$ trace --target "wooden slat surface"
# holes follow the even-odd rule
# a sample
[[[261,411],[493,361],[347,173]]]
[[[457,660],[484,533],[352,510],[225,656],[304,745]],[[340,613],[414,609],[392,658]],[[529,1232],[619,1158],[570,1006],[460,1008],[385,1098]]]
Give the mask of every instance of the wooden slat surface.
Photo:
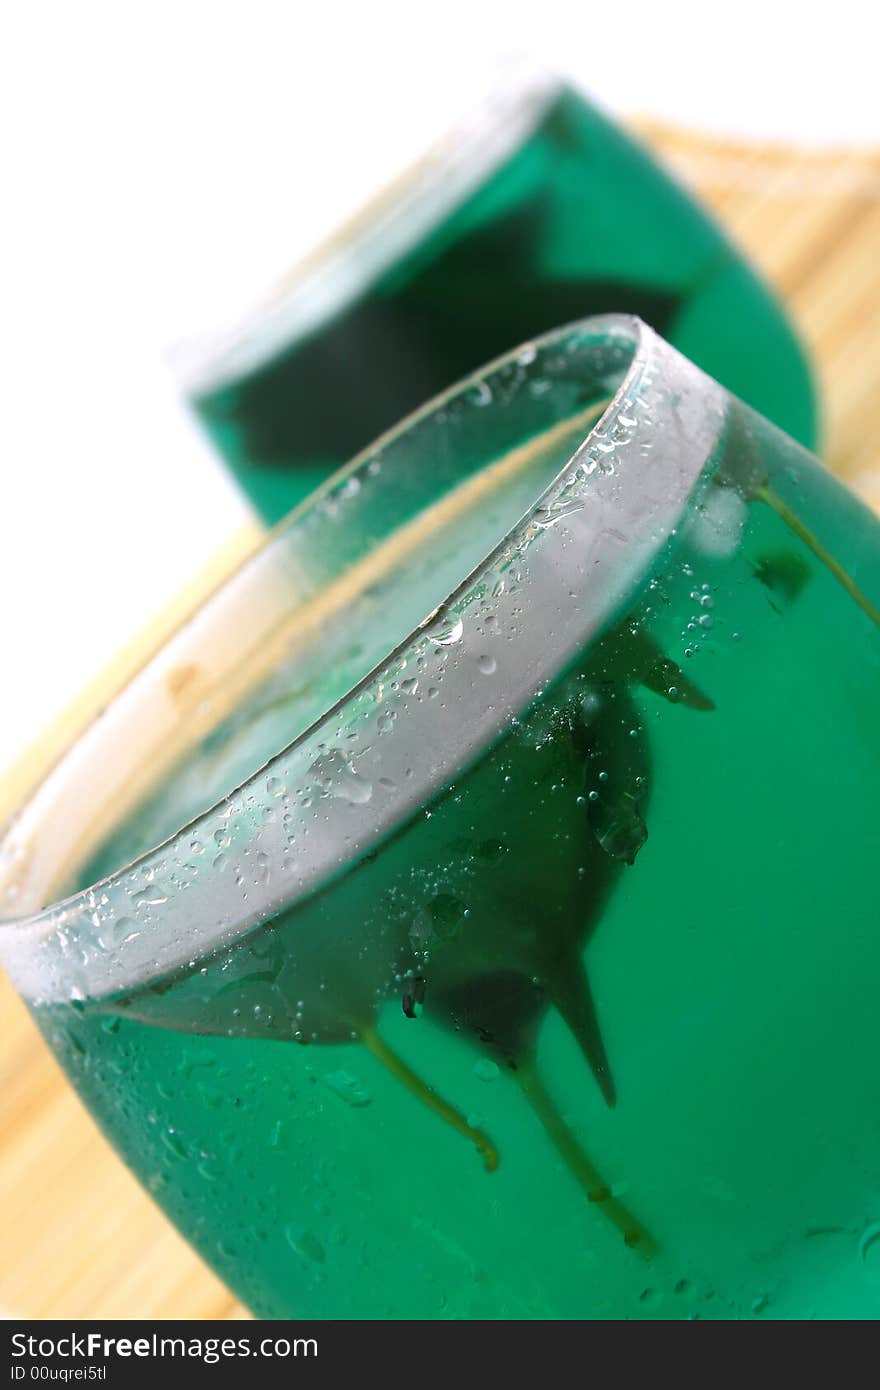
[[[731,235],[783,297],[817,365],[824,407],[822,455],[830,467],[880,510],[880,150],[796,152],[780,147],[745,147],[731,141],[711,141],[646,121],[638,123],[641,131],[679,178],[692,187],[724,223]]]
[[[5,980],[0,976],[0,1312],[40,1318],[143,1317],[241,1318],[248,1315],[176,1234],[100,1136],[60,1074]],[[712,139],[640,120],[636,126],[681,179],[696,189],[786,300],[818,367],[825,402],[824,455],[830,466],[880,510],[880,151],[799,152]],[[137,640],[78,703],[76,710],[28,758],[19,782],[51,758],[53,749],[174,621],[169,614]],[[244,554],[255,542],[254,530],[246,530],[196,582],[186,598],[207,591],[234,554]]]

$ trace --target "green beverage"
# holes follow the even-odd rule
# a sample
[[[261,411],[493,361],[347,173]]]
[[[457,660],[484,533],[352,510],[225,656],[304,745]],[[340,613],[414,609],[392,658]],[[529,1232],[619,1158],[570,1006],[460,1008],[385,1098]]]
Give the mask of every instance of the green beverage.
[[[264,519],[275,523],[325,476],[424,401],[517,343],[591,313],[636,313],[710,374],[808,447],[814,443],[814,405],[807,368],[793,333],[770,293],[701,208],[638,146],[576,93],[554,81],[532,79],[501,90],[378,202],[292,276],[225,341],[204,346],[183,375],[201,420]]]
[[[256,1315],[332,1318],[871,1318],[880,1302],[876,1010],[880,963],[874,884],[874,806],[880,761],[880,528],[870,514],[802,450],[631,319],[596,319],[529,345],[439,399],[363,455],[294,515],[116,700],[10,827],[0,852],[4,896],[3,959],[88,1108],[164,1210]]]

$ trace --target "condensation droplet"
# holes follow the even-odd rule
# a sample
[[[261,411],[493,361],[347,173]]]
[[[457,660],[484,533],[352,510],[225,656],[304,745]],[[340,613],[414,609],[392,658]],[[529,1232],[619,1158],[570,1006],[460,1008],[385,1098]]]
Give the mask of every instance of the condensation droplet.
[[[866,1227],[859,1241],[859,1255],[862,1262],[874,1272],[880,1274],[880,1222],[875,1222]]]
[[[372,783],[357,773],[350,759],[339,748],[319,756],[311,766],[309,771],[318,787],[324,795],[358,805],[366,804],[372,797]]]
[[[289,1245],[295,1253],[301,1257],[314,1263],[325,1263],[325,1250],[313,1232],[302,1226],[290,1225],[285,1228],[285,1236]]]
[[[121,916],[114,921],[103,926],[98,940],[102,948],[111,950],[116,949],[130,941],[136,939],[140,934],[137,924],[133,919],[126,916]]]
[[[463,631],[463,622],[460,616],[447,615],[438,621],[429,631],[430,640],[437,645],[444,646],[453,645],[462,639]]]
[[[475,384],[468,394],[468,400],[478,407],[484,407],[488,405],[492,402],[493,396],[492,390],[487,382],[482,381]]]
[[[496,1063],[488,1058],[481,1058],[474,1065],[473,1070],[475,1075],[483,1082],[492,1082],[496,1080],[500,1074],[500,1069]]]
[[[323,1077],[323,1083],[337,1096],[348,1105],[354,1108],[362,1108],[370,1104],[372,1097],[371,1093],[355,1075],[341,1069],[327,1073]]]
[[[136,908],[143,907],[151,907],[163,905],[168,901],[167,896],[154,888],[147,888],[137,891],[131,895],[131,902]]]
[[[736,489],[714,485],[707,494],[705,500],[692,516],[689,524],[692,541],[703,554],[714,557],[723,558],[733,554],[739,546],[747,518],[747,505]]]

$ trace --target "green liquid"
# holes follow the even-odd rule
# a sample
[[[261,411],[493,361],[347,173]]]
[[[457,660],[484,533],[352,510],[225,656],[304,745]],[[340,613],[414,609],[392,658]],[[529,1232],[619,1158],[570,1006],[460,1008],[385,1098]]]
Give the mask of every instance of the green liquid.
[[[474,765],[368,856],[244,941],[178,976],[113,999],[41,1009],[39,1021],[89,1107],[138,1176],[204,1257],[258,1315],[348,1318],[874,1318],[880,1310],[880,1147],[876,1012],[880,967],[876,904],[876,792],[880,770],[880,639],[870,617],[775,510],[721,487],[723,464],[607,633]],[[782,448],[768,482],[876,602],[880,587],[878,523],[818,468]],[[647,1263],[582,1188],[529,1101],[522,1076],[533,1069],[577,1143],[657,1247]],[[462,1134],[420,1102],[362,1042],[372,1028],[471,1128]],[[491,1173],[474,1142],[474,1130],[489,1137],[501,1161]]]
[[[770,293],[696,204],[641,149],[572,92],[562,92],[524,143],[470,197],[336,316],[252,371],[197,397],[195,408],[228,464],[267,522],[276,522],[332,471],[423,402],[518,343],[592,313],[635,313],[716,379],[807,447],[815,441],[814,405],[808,370],[792,331]]]

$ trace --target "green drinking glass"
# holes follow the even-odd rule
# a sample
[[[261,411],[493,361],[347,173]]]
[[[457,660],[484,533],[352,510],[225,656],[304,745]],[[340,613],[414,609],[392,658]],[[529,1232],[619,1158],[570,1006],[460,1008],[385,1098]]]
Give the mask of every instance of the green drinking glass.
[[[631,317],[591,319],[527,344],[434,401],[378,441],[291,515],[120,693],[24,805],[0,842],[0,957],[86,1105],[156,1201],[257,1316],[331,1318],[851,1318],[875,1316],[880,1285],[877,1088],[876,788],[880,769],[880,525],[815,459]]]
[[[703,210],[640,147],[572,89],[554,79],[533,73],[500,82],[457,128],[381,198],[295,272],[231,332],[191,346],[179,359],[180,377],[212,439],[265,520],[275,522],[331,472],[421,403],[517,343],[591,313],[636,313],[715,378],[808,447],[815,443],[814,399],[801,349],[775,299]]]

